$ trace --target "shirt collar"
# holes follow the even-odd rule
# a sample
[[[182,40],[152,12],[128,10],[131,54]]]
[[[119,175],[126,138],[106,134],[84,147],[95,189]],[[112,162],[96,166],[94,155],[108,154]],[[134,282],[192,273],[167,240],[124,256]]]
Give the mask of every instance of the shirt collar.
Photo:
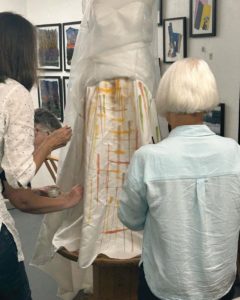
[[[214,135],[216,134],[212,131],[211,131],[209,127],[205,125],[182,125],[184,126],[179,126],[175,128],[170,132],[169,137],[180,136],[197,136],[195,137],[202,136],[207,136]]]

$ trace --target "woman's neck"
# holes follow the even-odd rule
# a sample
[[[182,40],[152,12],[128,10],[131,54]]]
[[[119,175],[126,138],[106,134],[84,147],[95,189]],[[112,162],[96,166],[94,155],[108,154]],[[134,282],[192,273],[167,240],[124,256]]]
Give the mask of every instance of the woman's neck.
[[[198,125],[203,124],[203,113],[184,114],[173,113],[171,111],[169,114],[168,112],[166,118],[172,129],[173,129],[178,126],[189,125]]]

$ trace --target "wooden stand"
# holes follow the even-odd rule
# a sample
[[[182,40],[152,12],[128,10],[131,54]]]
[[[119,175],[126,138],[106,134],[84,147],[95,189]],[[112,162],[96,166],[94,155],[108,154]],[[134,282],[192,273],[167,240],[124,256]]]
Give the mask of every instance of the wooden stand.
[[[107,257],[106,255],[100,254],[93,263],[93,294],[83,298],[79,296],[74,299],[79,300],[83,299],[90,300],[137,300],[138,276],[138,265],[141,257],[136,257],[129,259],[115,259]],[[77,262],[77,252],[68,252],[65,248],[61,248],[57,252],[66,258]]]
[[[123,260],[110,258],[104,255],[99,255],[96,259],[93,264],[93,295],[92,300],[137,300],[138,273],[138,266],[140,258],[139,257],[128,259]]]

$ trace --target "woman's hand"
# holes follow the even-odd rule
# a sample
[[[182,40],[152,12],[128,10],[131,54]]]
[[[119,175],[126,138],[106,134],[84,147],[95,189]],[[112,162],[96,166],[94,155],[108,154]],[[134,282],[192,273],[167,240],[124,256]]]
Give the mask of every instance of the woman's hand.
[[[66,200],[66,207],[64,208],[70,208],[78,204],[82,199],[83,193],[83,188],[79,185],[77,185],[73,187],[70,192],[65,194],[64,197]]]
[[[52,132],[46,139],[47,139],[47,143],[49,143],[52,150],[54,150],[62,147],[66,145],[69,140],[71,139],[72,134],[72,130],[69,126],[65,126]]]

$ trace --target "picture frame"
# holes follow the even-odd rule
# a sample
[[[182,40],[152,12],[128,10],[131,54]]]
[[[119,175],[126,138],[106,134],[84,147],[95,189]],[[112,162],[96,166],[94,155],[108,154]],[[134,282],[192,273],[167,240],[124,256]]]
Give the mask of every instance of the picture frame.
[[[66,71],[70,71],[71,67],[71,62],[75,45],[81,22],[80,21],[76,21],[76,22],[63,23],[62,31],[63,39],[64,62],[64,70]]]
[[[37,39],[38,65],[38,69],[42,70],[53,71],[62,71],[62,49],[61,44],[62,46],[61,35],[61,26],[60,22],[55,24],[50,24],[38,25],[36,26],[37,30]]]
[[[64,103],[64,108],[65,108],[67,101],[68,84],[69,82],[69,76],[63,76],[63,87]]]
[[[207,37],[216,36],[216,24],[217,0],[190,0],[190,4],[189,6],[190,8],[189,21],[190,19],[189,26],[190,37]]]
[[[62,90],[62,84],[61,77],[59,76],[39,76],[38,79],[38,93],[39,107],[41,107],[47,109],[57,116],[57,118],[62,122],[63,122],[63,111]]]
[[[179,18],[174,18],[164,19],[163,22],[163,61],[166,63],[172,63],[187,56],[187,47],[186,24],[186,17],[177,17]]]
[[[210,112],[208,113],[204,116],[204,124],[206,124],[212,131],[221,136],[224,136],[224,129],[225,121],[224,123],[225,117],[225,103],[220,103],[217,107]]]
[[[163,5],[162,0],[158,0],[157,3],[158,1],[158,5],[157,18],[157,22],[158,26],[162,26],[163,22],[163,15],[162,11]]]

